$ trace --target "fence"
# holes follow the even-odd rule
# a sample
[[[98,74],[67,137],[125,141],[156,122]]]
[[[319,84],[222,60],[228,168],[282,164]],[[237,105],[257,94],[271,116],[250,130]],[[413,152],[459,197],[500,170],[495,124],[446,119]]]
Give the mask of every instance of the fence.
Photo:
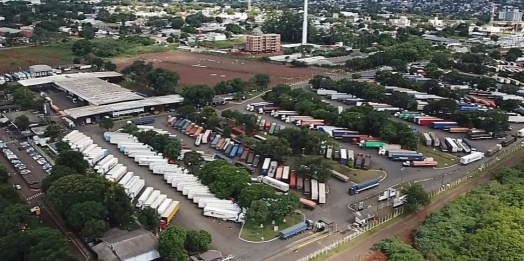
[[[454,187],[471,178],[476,177],[480,174],[485,173],[484,171],[489,169],[503,159],[507,158],[512,155],[516,155],[515,152],[524,149],[524,141],[511,147],[492,157],[489,161],[485,163],[479,168],[472,171],[468,172],[463,176],[452,181],[436,190],[429,192],[430,197],[434,197],[439,194]],[[296,261],[308,261],[316,257],[332,250],[345,243],[386,222],[387,222],[403,213],[403,207],[395,210],[392,214],[385,216],[374,222],[370,223],[356,232],[339,240]]]

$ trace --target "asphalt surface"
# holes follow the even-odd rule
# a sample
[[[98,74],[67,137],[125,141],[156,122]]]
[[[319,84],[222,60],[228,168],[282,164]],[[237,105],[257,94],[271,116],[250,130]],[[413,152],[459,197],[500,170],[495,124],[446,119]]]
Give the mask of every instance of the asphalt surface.
[[[161,176],[155,175],[147,168],[139,166],[133,159],[129,158],[119,151],[116,145],[112,145],[103,139],[103,130],[94,125],[79,127],[79,131],[91,137],[96,144],[103,148],[108,149],[110,155],[117,157],[120,163],[126,165],[129,171],[145,180],[147,187],[151,186],[165,194],[170,198],[174,200],[180,201],[181,206],[172,224],[179,225],[187,229],[204,230],[212,234],[212,241],[210,249],[217,249],[226,255],[234,255],[238,260],[251,261],[260,261],[267,260],[268,257],[278,253],[283,244],[282,241],[275,241],[264,244],[253,244],[244,242],[238,239],[240,230],[240,226],[236,224],[225,222],[221,222],[206,218],[202,214],[202,210],[200,209],[184,196],[165,182]],[[183,139],[182,143],[189,145],[194,144],[194,140],[176,131],[171,130],[172,133]],[[159,116],[155,124],[157,127],[166,126],[162,124],[167,120],[167,116]],[[202,150],[206,148],[202,146],[195,150]],[[115,129],[121,126],[115,126]]]

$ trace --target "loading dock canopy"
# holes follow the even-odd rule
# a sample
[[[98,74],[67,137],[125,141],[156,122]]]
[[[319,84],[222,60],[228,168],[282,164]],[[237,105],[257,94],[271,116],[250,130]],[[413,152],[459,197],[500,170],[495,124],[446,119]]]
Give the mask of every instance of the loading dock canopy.
[[[113,103],[137,100],[142,100],[143,97],[133,92],[118,85],[96,78],[89,78],[80,80],[76,79],[72,79],[60,81],[55,81],[54,83],[57,87],[66,91],[90,103],[98,106]]]
[[[67,74],[57,75],[45,77],[36,78],[18,81],[18,83],[26,87],[34,86],[38,85],[49,84],[58,81],[62,81],[72,79],[77,79],[77,80],[93,78],[106,78],[121,77],[122,74],[115,72],[94,72],[90,73],[85,73]]]
[[[93,116],[107,113],[116,112],[128,111],[140,108],[163,105],[180,103],[183,102],[183,97],[175,94],[176,95],[171,95],[143,98],[142,100],[134,101],[130,101],[112,104],[97,106],[92,105],[64,110],[66,114],[74,119]]]

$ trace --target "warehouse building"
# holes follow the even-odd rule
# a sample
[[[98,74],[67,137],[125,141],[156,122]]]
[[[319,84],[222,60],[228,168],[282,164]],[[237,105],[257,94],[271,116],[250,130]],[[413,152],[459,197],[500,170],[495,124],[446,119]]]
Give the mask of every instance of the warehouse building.
[[[100,260],[109,261],[149,261],[157,259],[161,256],[160,255],[157,250],[158,242],[154,234],[148,231],[141,229],[130,231],[130,232],[117,229],[111,229],[101,238],[101,242],[92,248]]]

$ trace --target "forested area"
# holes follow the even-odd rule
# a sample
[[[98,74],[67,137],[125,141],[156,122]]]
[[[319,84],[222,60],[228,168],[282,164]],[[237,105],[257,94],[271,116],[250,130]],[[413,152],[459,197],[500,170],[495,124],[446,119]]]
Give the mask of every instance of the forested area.
[[[524,260],[524,247],[523,243],[524,227],[524,176],[524,162],[513,168],[505,168],[495,171],[493,180],[470,191],[465,195],[451,202],[440,210],[429,215],[422,225],[413,232],[413,245],[414,249],[397,239],[389,239],[376,245],[376,248],[388,255],[390,261],[412,261],[417,260],[440,261],[456,261],[489,260],[507,261]]]
[[[374,111],[371,107],[366,106],[354,107],[345,110],[339,114],[336,108],[329,104],[322,101],[320,97],[315,93],[306,91],[302,89],[291,89],[291,87],[286,85],[278,85],[269,92],[265,94],[263,98],[267,101],[273,102],[282,109],[299,111],[301,115],[308,115],[318,119],[324,119],[328,125],[333,125],[359,131],[361,134],[365,134],[381,138],[385,141],[399,144],[408,149],[416,149],[418,142],[418,138],[406,124],[397,122],[391,120],[389,113],[385,112]],[[361,86],[361,83],[343,80],[339,81],[341,88],[354,88],[355,91],[359,90],[357,86]],[[383,94],[378,87],[371,87],[368,89],[370,98]]]

